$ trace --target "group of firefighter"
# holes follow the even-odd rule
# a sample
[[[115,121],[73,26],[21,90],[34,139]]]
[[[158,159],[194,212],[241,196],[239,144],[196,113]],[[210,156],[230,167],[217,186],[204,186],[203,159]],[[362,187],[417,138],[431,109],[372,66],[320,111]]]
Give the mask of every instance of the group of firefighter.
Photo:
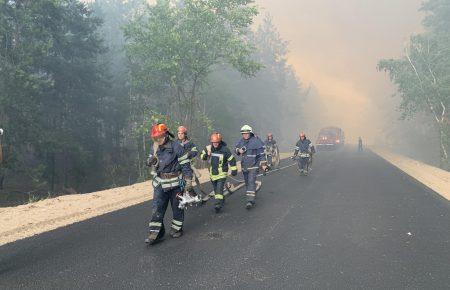
[[[165,124],[160,123],[152,126],[151,137],[154,143],[154,153],[149,155],[147,162],[147,166],[151,167],[152,183],[154,191],[151,220],[149,224],[149,233],[146,243],[153,244],[159,241],[165,235],[164,216],[170,201],[173,215],[170,232],[172,238],[181,237],[183,233],[184,213],[184,208],[179,207],[181,195],[186,194],[197,197],[193,187],[193,182],[198,182],[198,173],[192,163],[199,152],[196,146],[189,137],[186,127],[180,126],[177,133],[177,138],[170,132]],[[242,138],[236,143],[233,154],[218,132],[211,134],[209,143],[200,153],[200,159],[208,161],[210,178],[213,187],[215,201],[214,208],[216,212],[221,212],[225,201],[224,190],[229,170],[232,176],[236,176],[238,171],[235,155],[241,158],[241,167],[244,178],[246,190],[246,209],[251,209],[255,204],[257,189],[257,177],[260,170],[267,171],[268,165],[265,152],[265,146],[274,147],[276,142],[270,132],[265,142],[255,135],[251,126],[245,124],[240,131]],[[294,150],[294,157],[315,150],[310,141],[302,132]],[[301,157],[299,164],[301,172],[307,169],[307,164],[302,164]]]

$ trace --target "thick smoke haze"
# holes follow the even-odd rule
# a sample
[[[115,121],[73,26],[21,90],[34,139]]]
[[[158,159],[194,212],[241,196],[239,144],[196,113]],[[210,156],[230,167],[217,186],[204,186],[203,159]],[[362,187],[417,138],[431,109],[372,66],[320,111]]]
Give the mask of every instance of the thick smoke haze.
[[[390,97],[395,91],[386,75],[376,70],[377,63],[381,58],[399,57],[411,34],[421,31],[421,20],[423,16],[420,10],[421,0],[346,0],[342,1],[328,0],[257,0],[262,14],[269,13],[282,36],[290,42],[289,63],[294,66],[299,77],[306,87],[310,82],[313,88],[305,106],[307,121],[307,129],[313,137],[322,126],[333,125],[341,126],[347,132],[347,141],[353,143],[360,134],[371,143],[375,135],[385,128],[387,119],[392,118],[396,119],[394,100]],[[299,130],[303,128],[299,123]]]

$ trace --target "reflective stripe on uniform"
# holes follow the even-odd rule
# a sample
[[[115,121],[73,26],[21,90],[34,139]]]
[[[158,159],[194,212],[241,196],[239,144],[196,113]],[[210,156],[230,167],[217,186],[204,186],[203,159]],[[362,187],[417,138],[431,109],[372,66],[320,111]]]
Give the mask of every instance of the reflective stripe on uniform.
[[[237,166],[230,166],[230,170],[235,171],[233,170],[237,170]]]
[[[150,222],[149,225],[149,227],[153,227],[151,226],[157,227],[161,227],[162,225],[162,223],[160,222]]]
[[[174,187],[178,187],[180,184],[180,178],[178,177],[176,177],[168,179],[163,179],[159,177],[156,177],[153,181],[153,186],[158,187],[156,186],[160,185],[165,189]]]
[[[216,199],[220,199],[220,200],[224,199],[224,196],[221,194],[215,194],[214,198]]]
[[[245,155],[248,157],[256,157],[256,155]]]
[[[178,182],[174,182],[176,183],[167,183],[161,184],[162,188],[166,189],[169,188],[177,187],[181,184]]]
[[[184,223],[182,221],[172,220],[172,224],[178,225],[180,226]]]
[[[172,223],[171,227],[176,230],[178,231],[181,230],[181,226],[177,226],[173,224]]]
[[[234,157],[232,154],[228,159],[228,161],[232,161],[234,158]]]
[[[188,159],[188,154],[186,154],[178,158],[179,163],[180,162],[184,160]]]
[[[225,172],[223,172],[217,175],[215,175],[211,174],[210,178],[213,182],[214,181],[225,178],[227,177],[227,173]]]
[[[178,231],[181,230],[183,223],[182,221],[178,221],[174,219],[172,221],[171,227],[176,230]]]
[[[219,162],[217,166],[218,166],[217,171],[218,169],[218,174],[213,174],[212,167],[210,169],[210,177],[212,181],[228,177],[227,176],[227,172],[224,172],[223,169],[223,164],[225,155],[220,153],[212,153],[211,156],[219,158]]]

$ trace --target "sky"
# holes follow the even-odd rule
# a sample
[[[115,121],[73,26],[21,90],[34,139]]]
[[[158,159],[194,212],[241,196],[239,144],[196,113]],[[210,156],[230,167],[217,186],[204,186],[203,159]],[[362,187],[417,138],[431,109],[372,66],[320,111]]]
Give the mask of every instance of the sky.
[[[306,114],[308,121],[308,128],[313,136],[320,127],[330,125],[341,126],[347,133],[347,141],[354,141],[360,135],[372,140],[386,125],[386,106],[395,110],[391,96],[395,91],[389,80],[388,76],[376,69],[379,59],[400,57],[411,34],[421,32],[421,21],[424,14],[419,11],[422,0],[256,0],[262,15],[269,13],[283,38],[289,41],[290,51],[288,61],[295,69],[299,78],[306,87],[310,84],[315,88],[305,104]]]

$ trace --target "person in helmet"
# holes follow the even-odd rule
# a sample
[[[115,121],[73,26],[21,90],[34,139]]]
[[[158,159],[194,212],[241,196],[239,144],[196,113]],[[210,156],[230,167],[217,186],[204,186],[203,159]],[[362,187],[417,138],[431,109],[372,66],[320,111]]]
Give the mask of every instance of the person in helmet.
[[[265,149],[267,153],[267,163],[271,168],[272,164],[272,158],[276,149],[276,142],[274,138],[272,133],[268,133],[267,135],[267,139],[265,141]]]
[[[183,126],[179,126],[177,132],[177,142],[183,147],[184,151],[184,155],[183,160],[179,163],[182,164],[189,163],[189,165],[192,169],[194,174],[194,179],[200,177],[196,175],[198,175],[198,171],[195,169],[194,164],[194,159],[198,154],[198,150],[196,146],[188,137],[187,128]],[[192,189],[188,193],[193,197],[197,195],[193,189],[192,184],[193,180],[186,180],[186,183],[190,185],[188,186]]]
[[[256,178],[260,167],[264,170],[268,169],[264,151],[264,144],[254,133],[252,127],[248,125],[244,125],[241,129],[242,138],[236,143],[235,150],[237,155],[241,157],[241,165],[246,187],[246,191],[247,199],[246,208],[249,209],[253,207],[255,203],[257,185],[256,184]]]
[[[237,175],[237,171],[236,160],[224,141],[223,141],[220,133],[215,132],[210,137],[210,145],[208,145],[201,151],[200,158],[203,160],[209,160],[209,166],[210,178],[214,188],[215,206],[216,213],[218,212],[224,207],[224,188],[227,178],[228,170],[230,170],[233,176]]]
[[[310,140],[306,138],[305,132],[301,132],[303,133],[300,133],[300,138],[296,144],[293,157],[297,157],[300,152],[299,167],[301,174],[303,174],[307,175],[309,170],[309,166],[311,154],[315,151],[311,141]]]
[[[150,155],[147,161],[147,165],[153,168],[152,173],[153,179],[152,184],[154,188],[153,206],[152,207],[153,211],[151,220],[149,224],[149,235],[145,242],[153,244],[162,238],[165,233],[164,221],[164,216],[169,203],[170,202],[172,210],[173,216],[170,235],[174,238],[180,237],[183,233],[184,211],[178,207],[179,203],[178,195],[182,193],[183,178],[187,180],[192,180],[193,173],[189,163],[183,163],[185,155],[183,147],[178,143],[172,140],[173,136],[168,130],[166,124],[155,124],[151,130],[151,137],[155,143],[156,150],[153,155]],[[189,185],[186,185],[186,190],[189,190]]]

